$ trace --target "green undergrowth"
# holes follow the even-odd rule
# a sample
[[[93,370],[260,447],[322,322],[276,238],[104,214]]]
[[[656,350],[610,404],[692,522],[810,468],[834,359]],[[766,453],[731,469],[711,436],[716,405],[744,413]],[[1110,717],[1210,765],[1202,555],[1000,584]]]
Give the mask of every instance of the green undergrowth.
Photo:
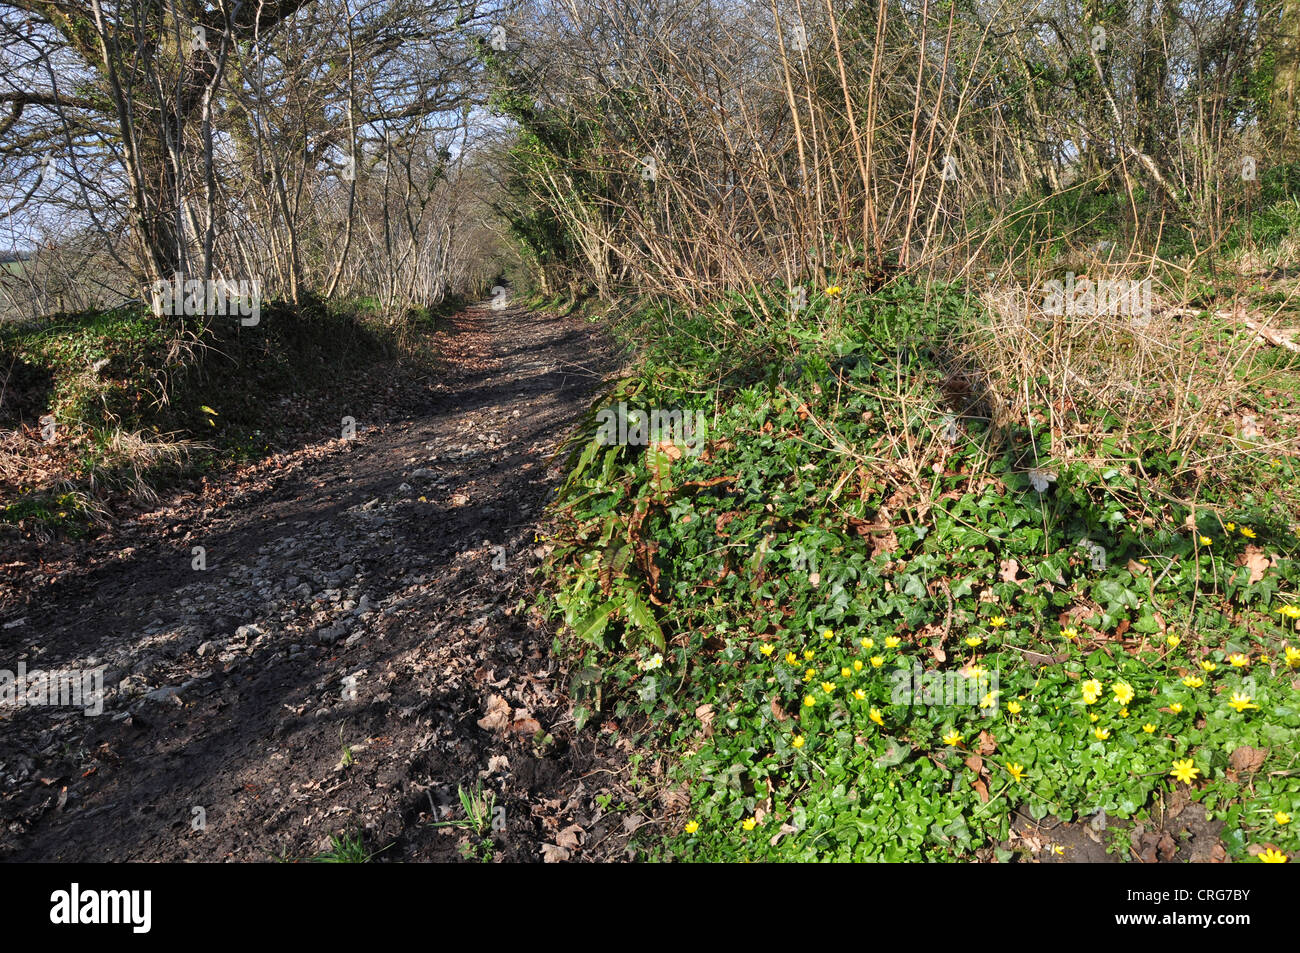
[[[646,306],[622,327],[643,353],[642,363],[592,408],[558,500],[548,565],[565,648],[575,659],[576,716],[584,724],[600,710],[644,720],[649,744],[672,759],[669,783],[690,797],[665,838],[642,845],[650,857],[698,860],[951,860],[982,856],[1005,858],[1010,817],[1018,806],[1035,816],[1141,818],[1181,787],[1224,822],[1223,846],[1238,860],[1272,849],[1291,856],[1300,848],[1300,672],[1297,462],[1293,455],[1226,442],[1221,473],[1204,472],[1218,438],[1207,434],[1194,465],[1157,430],[1084,406],[995,424],[978,399],[953,387],[952,343],[981,319],[961,288],[894,286],[872,295],[816,293],[796,322],[764,322],[758,303],[737,296],[702,314]],[[628,408],[702,414],[704,434],[668,429],[610,444],[607,409]],[[1090,433],[1098,452],[1066,456],[1049,421]]]

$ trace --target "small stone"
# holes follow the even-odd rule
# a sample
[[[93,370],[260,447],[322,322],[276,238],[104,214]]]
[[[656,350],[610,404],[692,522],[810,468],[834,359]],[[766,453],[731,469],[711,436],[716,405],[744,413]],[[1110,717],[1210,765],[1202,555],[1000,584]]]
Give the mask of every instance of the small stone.
[[[326,645],[331,645],[344,635],[346,631],[342,625],[333,625],[317,631],[316,636],[317,641]]]

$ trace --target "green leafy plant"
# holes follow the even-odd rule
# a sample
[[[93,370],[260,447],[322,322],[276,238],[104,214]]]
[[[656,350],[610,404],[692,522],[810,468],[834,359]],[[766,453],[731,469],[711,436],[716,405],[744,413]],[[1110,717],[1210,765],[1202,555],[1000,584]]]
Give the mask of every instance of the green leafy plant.
[[[731,299],[706,316],[652,306],[628,329],[648,344],[637,372],[604,395],[571,451],[569,476],[556,502],[548,566],[567,648],[587,677],[580,696],[650,720],[644,743],[668,754],[692,804],[680,832],[649,849],[654,856],[700,859],[956,860],[1005,843],[1014,809],[1038,818],[1133,817],[1174,786],[1188,787],[1225,826],[1224,844],[1238,858],[1266,844],[1288,853],[1300,847],[1296,829],[1275,820],[1292,812],[1300,792],[1291,752],[1300,750],[1293,606],[1300,602],[1296,530],[1279,514],[1300,512],[1292,486],[1272,474],[1294,472],[1295,458],[1273,458],[1207,433],[1196,446],[1082,400],[1064,411],[1030,403],[1023,415],[1000,419],[993,398],[960,379],[944,345],[980,321],[960,293],[900,285],[872,295],[817,295],[796,324],[762,323]],[[703,453],[664,460],[637,446],[604,446],[595,437],[594,412],[622,401],[644,407],[708,407],[710,427]],[[938,702],[899,687],[915,671],[935,678],[943,688]],[[1189,479],[1188,458],[1214,459],[1220,480]],[[1188,758],[1197,770],[1190,786],[1174,772]]]
[[[458,797],[465,817],[435,822],[430,826],[466,829],[473,837],[461,845],[461,853],[467,859],[476,859],[486,862],[491,860],[494,848],[491,835],[496,803],[495,794],[484,791],[480,780],[471,790],[458,785]]]
[[[359,833],[351,835],[331,836],[331,849],[312,858],[312,862],[319,863],[367,863],[375,856],[367,851]]]

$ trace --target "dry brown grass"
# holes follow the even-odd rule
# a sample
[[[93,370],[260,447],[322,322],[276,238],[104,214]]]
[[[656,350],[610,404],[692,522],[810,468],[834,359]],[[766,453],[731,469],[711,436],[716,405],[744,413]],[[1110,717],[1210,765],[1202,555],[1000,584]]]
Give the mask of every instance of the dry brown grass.
[[[1145,478],[1139,449],[1155,436],[1165,455],[1178,457],[1182,480],[1172,482],[1190,492],[1184,503],[1197,498],[1194,489],[1241,467],[1253,466],[1270,457],[1297,453],[1296,439],[1279,434],[1287,429],[1280,421],[1269,422],[1254,400],[1266,377],[1254,367],[1262,344],[1234,311],[1198,312],[1169,296],[1170,286],[1156,288],[1150,317],[1109,314],[1059,315],[1043,313],[1041,294],[1016,285],[997,284],[980,295],[984,317],[960,335],[954,361],[960,372],[977,381],[986,409],[998,428],[1021,426],[1050,434],[1048,454],[1023,461],[1025,466],[1048,467],[1082,460],[1103,470],[1111,465]],[[1136,270],[1096,265],[1089,274],[1134,274]]]

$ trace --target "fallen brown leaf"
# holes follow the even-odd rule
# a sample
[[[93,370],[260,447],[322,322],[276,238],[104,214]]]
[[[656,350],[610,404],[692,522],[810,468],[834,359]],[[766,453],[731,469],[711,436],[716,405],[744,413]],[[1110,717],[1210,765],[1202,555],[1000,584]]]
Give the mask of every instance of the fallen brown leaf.
[[[579,826],[574,824],[559,831],[556,838],[556,846],[567,851],[574,851],[579,849],[585,839],[585,831]]]
[[[1272,563],[1272,559],[1257,545],[1251,544],[1246,546],[1245,552],[1237,558],[1237,565],[1246,566],[1249,570],[1248,584],[1253,584],[1261,580]]]
[[[714,705],[710,704],[705,704],[696,708],[694,713],[701,723],[701,730],[705,738],[711,737],[713,730],[713,721],[715,717]],[[774,714],[779,707],[774,698],[772,703]]]
[[[1171,862],[1175,857],[1177,850],[1177,846],[1173,837],[1166,831],[1161,834],[1158,844],[1158,852],[1160,860],[1167,862]]]
[[[1252,773],[1258,771],[1269,753],[1269,749],[1259,749],[1244,745],[1236,748],[1230,755],[1230,765],[1235,771]]]
[[[509,705],[503,697],[494,694],[489,697],[486,715],[477,721],[479,727],[488,731],[500,731],[505,729],[510,721],[511,710]]]
[[[544,863],[556,863],[568,861],[570,857],[570,851],[557,845],[551,844],[543,844],[539,851],[542,853]]]
[[[873,535],[871,540],[872,548],[872,558],[881,554],[891,554],[898,550],[899,545],[899,541],[896,533],[891,530],[886,534],[879,534]]]
[[[783,823],[777,833],[771,837],[769,842],[771,846],[775,847],[783,836],[789,834],[796,833],[798,829],[788,823]]]
[[[1126,567],[1134,576],[1140,576],[1151,572],[1150,567],[1141,563],[1134,559],[1130,558],[1127,562]]]
[[[667,456],[670,461],[675,461],[681,458],[682,454],[682,450],[670,441],[663,441],[653,448]]]
[[[526,708],[515,709],[513,722],[511,726],[511,731],[520,734],[535,734],[542,730],[539,722],[531,716],[531,711]]]

